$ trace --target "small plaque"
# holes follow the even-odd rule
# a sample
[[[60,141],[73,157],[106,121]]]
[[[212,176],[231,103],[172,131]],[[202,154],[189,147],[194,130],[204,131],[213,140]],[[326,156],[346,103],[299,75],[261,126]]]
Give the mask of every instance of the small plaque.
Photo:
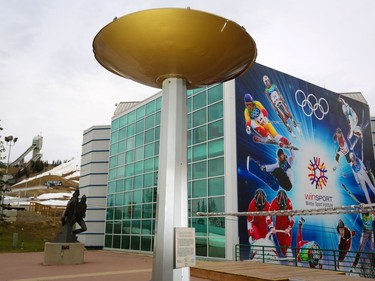
[[[175,230],[175,268],[181,268],[186,267],[195,266],[196,262],[195,253],[195,228],[177,227]]]

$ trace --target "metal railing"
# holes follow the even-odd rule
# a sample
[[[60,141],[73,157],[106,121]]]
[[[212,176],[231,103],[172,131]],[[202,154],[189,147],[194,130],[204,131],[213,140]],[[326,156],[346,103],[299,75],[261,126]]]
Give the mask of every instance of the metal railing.
[[[316,268],[319,269],[336,271],[351,275],[369,278],[375,278],[375,252],[368,252],[346,251],[343,261],[339,261],[339,256],[343,256],[344,252],[339,250],[327,249],[320,249],[319,259],[314,259],[306,260],[307,254],[302,252],[302,248],[290,247],[288,248],[285,257],[281,252],[281,247],[243,244],[237,244],[235,247],[235,257],[236,261],[250,260],[265,263],[270,263],[291,266]],[[357,256],[358,260],[355,267],[352,266]]]

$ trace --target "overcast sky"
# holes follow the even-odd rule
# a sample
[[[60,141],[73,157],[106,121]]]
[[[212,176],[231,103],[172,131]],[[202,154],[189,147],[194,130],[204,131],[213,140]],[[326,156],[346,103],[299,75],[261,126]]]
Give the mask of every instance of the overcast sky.
[[[20,138],[12,149],[10,157],[12,161],[31,145],[34,136],[41,134],[44,139],[42,151],[44,160],[64,160],[81,156],[82,132],[93,125],[110,124],[116,102],[142,100],[160,91],[120,77],[106,70],[95,60],[92,50],[92,41],[100,29],[117,17],[145,9],[168,7],[190,8],[216,14],[234,21],[243,26],[256,41],[258,52],[257,62],[336,92],[361,91],[369,103],[371,115],[375,115],[375,46],[375,30],[374,25],[375,1],[371,0],[263,0],[179,1],[175,0],[155,1],[114,0],[110,1],[96,0],[0,0],[0,102],[1,106],[0,125],[4,129],[0,133],[2,139],[9,134]]]

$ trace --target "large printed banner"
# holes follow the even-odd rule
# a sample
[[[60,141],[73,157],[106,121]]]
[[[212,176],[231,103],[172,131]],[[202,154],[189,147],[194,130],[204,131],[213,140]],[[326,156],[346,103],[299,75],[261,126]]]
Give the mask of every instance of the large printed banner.
[[[357,205],[361,203],[375,203],[375,190],[371,168],[374,163],[370,124],[369,107],[363,103],[261,65],[255,64],[248,72],[236,80],[236,102],[238,181],[238,211],[333,208],[337,206]],[[312,267],[318,266],[321,258],[320,249],[340,249],[355,251],[369,251],[370,243],[366,243],[360,248],[362,226],[372,224],[372,214],[365,216],[358,214],[304,216],[242,217],[239,221],[240,244],[255,244],[263,240],[269,232],[273,230],[272,241],[277,246],[279,258],[297,255],[300,262]],[[338,261],[349,265],[355,262],[355,257],[341,254]],[[300,249],[295,253],[289,249],[292,247]],[[340,230],[347,239],[340,239]]]

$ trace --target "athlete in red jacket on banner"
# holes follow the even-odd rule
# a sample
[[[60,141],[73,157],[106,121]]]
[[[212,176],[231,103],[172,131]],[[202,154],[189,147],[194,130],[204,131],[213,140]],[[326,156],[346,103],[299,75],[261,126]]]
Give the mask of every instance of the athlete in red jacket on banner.
[[[276,236],[283,256],[286,256],[288,248],[290,248],[292,239],[292,233],[291,231],[294,224],[294,219],[292,215],[287,215],[283,216],[276,216],[274,228],[272,228],[273,232],[276,230],[283,230],[286,232],[276,232]],[[293,210],[292,203],[284,190],[279,190],[276,197],[272,202],[270,206],[269,211],[284,210]],[[268,224],[272,224],[270,217],[267,217],[268,221]]]
[[[351,247],[352,241],[353,236],[355,235],[355,231],[350,231],[348,228],[341,219],[339,219],[337,227],[337,231],[339,234],[339,243],[338,247],[339,251],[338,262],[338,268],[340,268],[347,254]]]
[[[248,228],[249,242],[251,244],[258,239],[265,238],[268,232],[268,226],[266,220],[267,216],[248,216],[247,227]],[[261,189],[257,189],[255,193],[254,197],[251,201],[248,207],[248,212],[264,211],[268,211],[270,205],[266,198],[266,193]]]

